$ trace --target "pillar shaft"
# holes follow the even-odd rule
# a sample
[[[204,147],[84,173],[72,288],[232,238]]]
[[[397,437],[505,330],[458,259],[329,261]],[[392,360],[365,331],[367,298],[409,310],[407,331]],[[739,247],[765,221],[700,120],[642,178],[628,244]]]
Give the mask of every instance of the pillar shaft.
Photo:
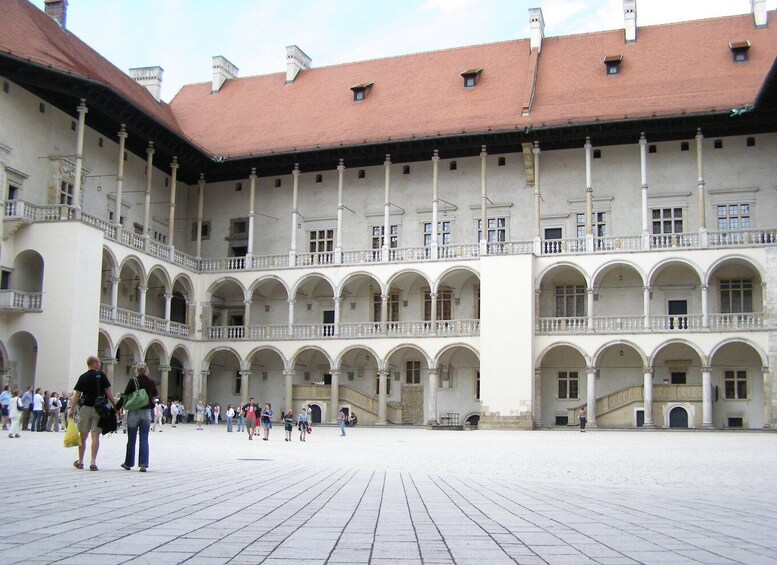
[[[438,221],[438,189],[439,167],[439,157],[438,150],[434,150],[432,161],[432,171],[433,175],[432,180],[432,228],[431,243],[431,259],[433,260],[438,258],[439,254],[438,248],[440,243],[439,238]]]
[[[697,161],[697,170],[698,178],[697,182],[698,192],[699,218],[699,222],[700,230],[706,231],[707,227],[706,218],[705,189],[704,190],[705,184],[703,170],[703,136],[700,129],[698,129],[696,137]]]
[[[251,173],[249,177],[250,181],[249,206],[248,225],[247,257],[252,257],[254,252],[254,241],[255,219],[255,194],[257,177],[255,168],[251,168]]]
[[[120,131],[118,132],[119,144],[119,151],[117,173],[117,179],[116,184],[117,188],[116,193],[116,207],[115,209],[114,224],[119,227],[121,223],[122,207],[122,195],[123,187],[124,165],[124,160],[126,140],[128,136],[125,129],[125,124],[121,124]]]
[[[343,220],[343,213],[344,205],[343,200],[344,178],[344,172],[345,168],[343,159],[340,159],[337,167],[338,175],[338,196],[337,219],[336,234],[335,257],[335,263],[338,264],[342,263],[342,242]]]
[[[653,413],[653,369],[649,367],[644,369],[644,382],[643,386],[644,408],[644,416],[643,427],[648,428],[654,428]]]
[[[293,181],[291,221],[291,234],[289,258],[289,266],[296,266],[297,240],[297,234],[299,221],[298,202],[299,180],[300,171],[299,170],[299,166],[296,162],[292,171]]]
[[[376,424],[381,425],[387,424],[387,379],[389,374],[389,370],[381,370],[377,372],[378,378],[378,419]]]
[[[197,225],[196,252],[196,256],[201,259],[202,256],[202,237],[203,217],[204,197],[205,183],[204,174],[201,173],[198,182],[198,202]]]
[[[167,244],[174,247],[175,219],[176,195],[177,183],[177,171],[179,167],[176,156],[174,156],[171,164],[170,195],[168,226],[168,237]]]
[[[339,396],[339,379],[341,372],[337,370],[330,371],[331,377],[331,384],[330,413],[328,419],[329,423],[336,424],[340,408],[339,403],[340,403]]]
[[[702,428],[709,429],[714,429],[713,420],[712,407],[713,395],[713,391],[711,379],[711,367],[702,367]]]
[[[593,428],[597,427],[596,420],[596,368],[587,368],[587,426]]]
[[[426,419],[427,425],[435,425],[439,424],[438,417],[437,394],[438,388],[439,369],[435,368],[436,369],[430,369],[428,375],[428,387]]]
[[[480,158],[481,160],[481,236],[480,240],[481,254],[485,255],[487,253],[488,233],[488,214],[487,169],[487,154],[486,147],[484,144],[481,148]]]
[[[73,202],[78,215],[80,214],[81,204],[81,190],[82,178],[83,156],[83,151],[85,128],[85,116],[88,111],[85,104],[85,99],[81,99],[77,108],[78,116],[76,135],[77,136],[76,147],[75,165],[73,195]]]
[[[391,163],[390,156],[388,153],[384,162],[385,177],[384,196],[384,221],[383,232],[382,259],[385,262],[389,261],[389,254],[391,233],[390,226],[390,208],[391,204],[390,197],[390,171]]]
[[[153,156],[155,152],[153,148],[153,142],[149,141],[148,147],[146,151],[147,153],[146,176],[144,198],[144,235],[147,239],[151,237],[152,228],[151,223],[151,196],[153,172]]]

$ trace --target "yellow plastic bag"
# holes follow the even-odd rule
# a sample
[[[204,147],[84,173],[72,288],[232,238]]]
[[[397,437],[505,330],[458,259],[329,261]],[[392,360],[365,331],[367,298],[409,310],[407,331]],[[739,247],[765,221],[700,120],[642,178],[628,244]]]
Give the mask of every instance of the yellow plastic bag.
[[[75,423],[71,417],[68,422],[64,438],[64,447],[81,447],[81,438],[79,434]]]

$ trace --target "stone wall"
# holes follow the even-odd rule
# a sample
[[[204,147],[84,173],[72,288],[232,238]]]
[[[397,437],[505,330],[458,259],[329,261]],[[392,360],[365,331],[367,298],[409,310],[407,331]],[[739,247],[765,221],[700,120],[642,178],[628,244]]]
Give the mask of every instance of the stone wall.
[[[402,407],[402,424],[424,424],[424,412],[423,408],[424,390],[422,386],[416,385],[409,385],[403,384],[401,389]]]

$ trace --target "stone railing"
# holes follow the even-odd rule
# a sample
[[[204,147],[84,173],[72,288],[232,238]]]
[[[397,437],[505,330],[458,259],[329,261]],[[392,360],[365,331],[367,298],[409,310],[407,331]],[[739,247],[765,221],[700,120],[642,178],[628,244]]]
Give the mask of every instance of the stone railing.
[[[596,399],[596,419],[608,413],[631,404],[644,402],[644,385],[632,385],[602,396]],[[673,385],[669,384],[653,384],[652,391],[654,404],[665,402],[702,402],[702,385],[696,384]],[[578,422],[579,410],[585,403],[567,408],[568,422],[572,424]]]
[[[552,317],[550,318],[539,318],[537,333],[583,333],[587,332],[587,317]]]
[[[29,292],[14,290],[0,290],[0,310],[8,311],[29,312],[42,312],[42,292]]]
[[[474,319],[466,319],[462,320],[452,320],[436,321],[436,334],[439,336],[478,336],[480,333],[480,320]]]
[[[641,315],[633,315],[631,316],[621,316],[593,317],[593,328],[595,332],[600,333],[638,332],[644,330],[644,325],[645,317]]]
[[[113,307],[108,304],[100,304],[100,311],[99,309],[100,320],[109,323],[126,327],[135,328],[158,334],[171,336],[189,338],[191,330],[188,325],[176,322],[168,321],[164,319],[148,315],[143,316],[138,312],[133,311],[120,308],[115,308],[115,319],[113,313]]]
[[[658,332],[719,331],[758,330],[768,326],[763,313],[741,313],[737,314],[709,314],[708,319],[708,327],[703,327],[703,316],[698,314],[690,315],[649,315],[650,328],[645,326],[645,316],[641,315],[617,316],[596,316],[592,317],[593,329],[588,329],[586,317],[555,318],[538,318],[537,334],[624,333]]]
[[[660,316],[650,316],[650,329],[654,332],[672,332],[695,331],[699,331],[703,329],[703,315],[662,315]]]
[[[730,330],[761,329],[766,327],[763,313],[740,313],[736,314],[709,314],[709,328],[712,330]]]

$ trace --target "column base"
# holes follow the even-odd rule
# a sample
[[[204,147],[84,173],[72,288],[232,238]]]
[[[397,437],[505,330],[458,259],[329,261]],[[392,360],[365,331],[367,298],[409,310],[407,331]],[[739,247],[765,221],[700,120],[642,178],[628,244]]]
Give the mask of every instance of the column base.
[[[520,415],[515,415],[503,416],[497,412],[487,412],[483,411],[478,424],[478,430],[495,430],[502,429],[525,430],[530,430],[534,428],[530,412]]]
[[[642,429],[654,429],[656,428],[655,424],[651,422],[652,423],[643,423]]]
[[[711,423],[703,423],[701,427],[702,430],[716,430],[715,426]]]
[[[387,421],[385,420],[380,420],[376,421],[375,425],[380,426],[385,426],[387,425]]]

